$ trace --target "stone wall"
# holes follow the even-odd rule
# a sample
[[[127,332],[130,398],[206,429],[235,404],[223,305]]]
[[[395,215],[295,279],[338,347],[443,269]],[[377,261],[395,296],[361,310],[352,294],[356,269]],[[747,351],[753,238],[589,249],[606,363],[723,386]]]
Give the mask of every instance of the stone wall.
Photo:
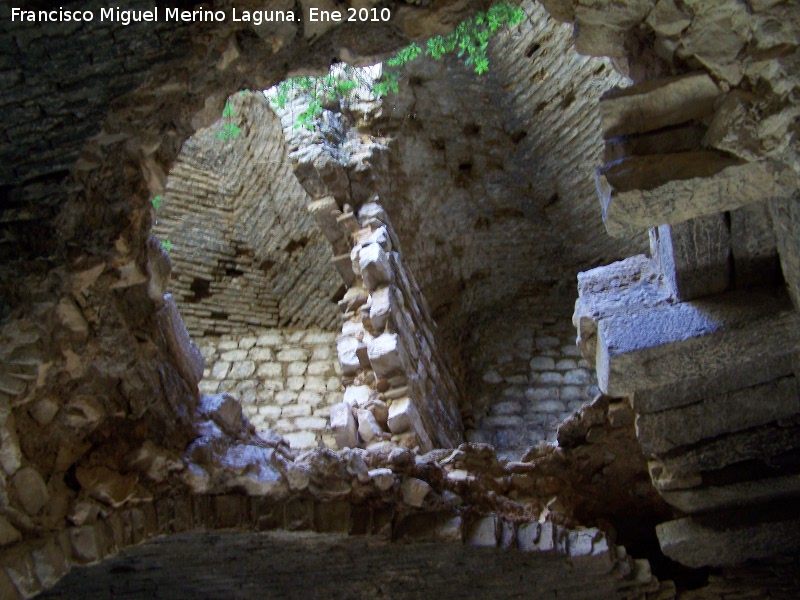
[[[335,301],[340,283],[330,264],[331,251],[305,209],[310,199],[293,175],[280,124],[261,93],[244,93],[230,97],[234,120],[243,131],[236,139],[221,139],[216,135],[224,124],[221,120],[187,140],[169,176],[152,231],[163,241],[170,240],[173,270],[171,287],[188,329],[194,336],[232,334],[243,335],[254,327],[332,327],[339,317]]]
[[[501,456],[516,460],[531,446],[543,441],[556,443],[558,426],[571,414],[593,399],[598,392],[594,370],[581,355],[575,343],[574,327],[562,311],[542,306],[529,312],[517,311],[518,318],[512,323],[498,320],[492,321],[476,330],[469,340],[474,349],[472,368],[476,374],[469,386],[471,401],[471,426],[466,433],[466,440],[492,444]],[[567,296],[563,305],[569,306]]]
[[[404,266],[401,248],[388,216],[378,203],[372,202],[361,206],[357,220],[353,213],[344,213],[338,220],[353,245],[351,256],[353,281],[341,304],[345,312],[342,333],[337,339],[337,349],[346,388],[343,403],[331,409],[331,423],[339,445],[353,447],[390,438],[398,444],[426,451],[456,446],[462,440],[463,428],[458,407],[459,391],[440,346],[430,310],[411,272]]]
[[[318,329],[300,330],[259,330],[240,336],[205,337],[198,344],[207,364],[199,388],[201,394],[229,393],[241,402],[243,413],[259,431],[271,429],[283,435],[293,448],[308,448],[323,445],[335,447],[328,420],[331,405],[341,402],[343,389],[340,382],[341,371],[335,355],[334,344],[335,334]]]

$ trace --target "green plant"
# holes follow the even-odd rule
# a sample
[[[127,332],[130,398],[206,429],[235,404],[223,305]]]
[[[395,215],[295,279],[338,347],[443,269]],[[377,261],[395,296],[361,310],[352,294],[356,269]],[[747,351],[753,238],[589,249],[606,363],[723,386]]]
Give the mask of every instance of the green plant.
[[[151,204],[157,212],[161,207],[161,202],[164,196],[160,194],[151,199]],[[168,239],[161,242],[161,247],[165,249],[165,251],[169,253],[172,248],[172,242]],[[151,234],[153,231],[151,228]]]
[[[329,75],[322,77],[299,77],[288,79],[279,84],[271,101],[278,109],[285,109],[292,94],[307,94],[310,98],[308,106],[296,119],[295,128],[304,127],[310,130],[314,129],[314,121],[322,112],[324,102],[337,99],[350,98],[359,86],[365,86],[373,96],[380,98],[398,92],[402,67],[422,55],[422,48],[415,42],[402,49],[394,56],[386,61],[382,76],[378,81],[366,82],[353,67],[344,66],[340,76]],[[488,71],[489,61],[486,51],[490,38],[502,28],[516,25],[524,20],[526,14],[520,7],[509,2],[494,4],[490,9],[460,23],[453,32],[445,36],[435,36],[427,41],[424,53],[436,61],[455,51],[467,66],[473,66],[475,73],[481,75]]]
[[[228,122],[222,126],[221,130],[216,133],[217,137],[224,140],[237,137],[241,131],[241,128],[236,125],[232,122],[235,113],[233,105],[229,102],[226,102],[222,115],[223,118],[228,119]]]

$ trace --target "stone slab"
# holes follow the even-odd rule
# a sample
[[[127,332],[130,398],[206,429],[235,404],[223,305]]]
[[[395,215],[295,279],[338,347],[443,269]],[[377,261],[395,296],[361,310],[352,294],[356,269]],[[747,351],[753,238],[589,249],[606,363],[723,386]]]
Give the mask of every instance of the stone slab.
[[[598,173],[597,186],[607,232],[614,237],[625,237],[665,223],[674,224],[698,217],[736,209],[751,203],[767,200],[780,201],[790,196],[797,187],[797,176],[786,166],[766,161],[729,166],[710,176],[671,180],[651,189],[634,189],[618,192],[603,174]]]
[[[794,311],[785,292],[779,289],[747,292],[733,292],[709,299],[697,300],[672,306],[664,305],[642,310],[635,307],[617,312],[599,321],[596,362],[599,388],[606,394],[615,397],[631,396],[635,391],[672,384],[684,378],[701,377],[707,371],[714,371],[733,361],[748,361],[770,356],[779,356],[800,348],[800,314]]]
[[[749,388],[714,396],[689,406],[651,414],[637,416],[636,423],[637,436],[645,454],[663,454],[677,447],[689,445],[703,440],[765,424],[800,413],[800,399],[797,382],[794,375]]]
[[[604,139],[622,135],[656,130],[668,126],[687,122],[712,113],[714,100],[720,95],[721,91],[707,73],[694,73],[672,78],[647,81],[630,87],[610,91],[600,99],[599,108]]]
[[[673,384],[663,387],[636,391],[633,396],[633,408],[639,414],[647,414],[689,405],[708,397],[750,387],[793,374],[793,354],[785,354],[780,356],[764,356],[751,361],[735,361],[716,370],[709,370],[697,377],[683,378]]]
[[[671,505],[686,513],[690,514],[745,505],[754,505],[791,496],[800,493],[800,474],[752,481],[744,481],[725,486],[714,486],[684,490],[663,491],[659,494]]]
[[[687,517],[656,525],[656,533],[663,553],[668,557],[688,567],[695,568],[706,566],[720,566],[741,564],[747,560],[760,558],[783,552],[787,553],[800,551],[800,518],[785,521],[748,523],[719,528],[701,522],[692,517]]]

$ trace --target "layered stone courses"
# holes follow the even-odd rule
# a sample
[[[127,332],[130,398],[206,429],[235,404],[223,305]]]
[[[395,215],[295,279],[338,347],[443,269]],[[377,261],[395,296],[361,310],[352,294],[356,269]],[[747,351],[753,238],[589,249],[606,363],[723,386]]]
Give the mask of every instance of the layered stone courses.
[[[351,264],[354,282],[341,302],[345,320],[341,334],[337,339],[337,348],[346,387],[344,402],[347,407],[334,407],[337,426],[334,431],[340,446],[357,447],[388,439],[407,447],[418,446],[423,452],[438,447],[452,447],[461,440],[463,428],[457,406],[459,391],[439,346],[435,325],[426,301],[411,273],[404,266],[399,241],[383,208],[376,201],[361,206],[356,229],[345,225],[341,228],[352,241]],[[357,436],[353,426],[357,420]]]
[[[330,407],[342,401],[343,391],[340,381],[341,370],[337,361],[334,345],[335,333],[317,329],[300,330],[262,329],[240,336],[205,337],[199,344],[207,365],[199,385],[200,394],[229,393],[241,402],[243,413],[258,431],[273,430],[283,435],[293,448],[308,448],[320,446],[336,447],[329,424]]]
[[[578,0],[563,18],[576,20],[579,47],[591,53],[615,55],[636,26],[652,28],[659,58],[694,57],[704,70],[672,76],[654,70],[632,87],[605,93],[599,104],[608,163],[597,170],[598,190],[608,233],[621,236],[650,227],[652,258],[638,256],[579,275],[579,297],[574,316],[579,345],[588,360],[596,363],[600,390],[616,397],[631,397],[636,413],[636,434],[649,461],[650,478],[665,500],[691,516],[659,525],[657,531],[664,554],[690,566],[729,564],[782,551],[795,551],[796,519],[781,509],[767,515],[752,507],[769,501],[775,507],[800,492],[795,467],[780,458],[797,453],[796,423],[800,412],[796,357],[800,350],[796,258],[792,212],[797,205],[796,144],[776,144],[756,121],[783,122],[796,110],[796,101],[778,102],[769,99],[769,90],[797,88],[796,75],[774,71],[750,55],[757,47],[788,43],[796,52],[797,40],[790,42],[766,24],[788,19],[794,28],[799,23],[777,3],[757,3],[751,8],[735,1],[719,4],[660,2],[649,12],[603,2],[590,8]],[[741,537],[752,540],[745,548],[732,542]],[[676,132],[691,132],[678,144]],[[707,27],[721,36],[699,33]],[[703,520],[702,514],[714,512],[715,518]],[[600,7],[609,11],[596,21]],[[776,266],[780,258],[783,279]]]
[[[502,456],[515,460],[522,456],[529,447],[541,442],[556,443],[558,427],[563,420],[594,398],[598,391],[594,371],[575,345],[574,330],[561,313],[549,315],[549,320],[530,323],[514,322],[513,331],[504,331],[499,335],[495,324],[474,335],[472,342],[479,349],[476,355],[482,358],[474,362],[481,379],[473,385],[473,410],[475,425],[466,432],[466,440],[492,444]],[[547,318],[544,310],[537,310],[536,317]]]

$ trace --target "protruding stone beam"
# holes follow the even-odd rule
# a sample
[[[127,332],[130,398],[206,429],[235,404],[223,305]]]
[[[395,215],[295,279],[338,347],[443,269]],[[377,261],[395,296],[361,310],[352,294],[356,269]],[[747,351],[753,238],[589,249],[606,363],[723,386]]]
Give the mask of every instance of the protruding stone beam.
[[[741,564],[747,560],[768,556],[783,552],[797,552],[800,548],[800,516],[785,521],[769,522],[744,520],[738,514],[734,513],[724,519],[716,519],[720,523],[726,523],[724,527],[690,517],[663,523],[656,526],[656,531],[663,553],[670,558],[682,564],[693,568]]]
[[[798,187],[797,175],[786,166],[767,161],[757,163],[733,164],[732,159],[715,159],[715,165],[707,175],[691,175],[703,171],[688,164],[699,153],[683,153],[694,157],[675,158],[682,155],[662,155],[658,161],[634,157],[623,160],[624,164],[609,167],[597,174],[597,187],[602,207],[604,221],[609,234],[615,237],[624,237],[655,226],[680,223],[694,218],[735,209],[754,202],[766,200],[779,201],[791,196]],[[676,169],[674,178],[669,176],[669,161],[680,160],[686,163],[685,168]],[[641,174],[633,175],[628,170],[645,169]],[[642,187],[633,187],[641,183]]]
[[[637,416],[636,423],[637,436],[645,455],[659,455],[681,446],[686,446],[700,441],[762,425],[800,413],[800,399],[797,382],[793,375],[756,386],[714,396],[692,405],[672,410]]]
[[[577,344],[586,360],[594,364],[596,356],[597,342],[597,327],[600,320],[617,312],[632,309],[643,309],[676,302],[673,294],[665,284],[659,272],[657,263],[643,255],[638,255],[609,265],[595,268],[578,274],[578,287],[579,295],[573,316],[573,323],[578,333]]]
[[[666,79],[646,81],[631,87],[609,91],[601,99],[599,105],[602,129],[604,138],[611,138],[622,135],[651,131],[701,118],[712,113],[715,100],[722,92],[707,73],[694,73]]]
[[[618,397],[628,396],[639,390],[669,385],[684,378],[701,377],[705,372],[719,369],[729,362],[755,360],[761,357],[778,356],[800,349],[800,314],[795,311],[783,290],[764,290],[755,292],[733,292],[710,299],[698,300],[673,306],[663,305],[644,310],[642,306],[634,306],[600,319],[598,323],[596,364],[599,388],[608,395]]]
[[[671,453],[665,457],[660,457],[651,470],[651,476],[656,489],[675,489],[680,486],[671,486],[667,483],[669,479],[684,479],[703,472],[716,471],[737,463],[754,460],[767,461],[773,457],[786,452],[787,448],[800,448],[800,420],[796,416],[793,425],[788,423],[784,425],[774,423],[704,441],[684,449],[679,453]]]
[[[735,361],[717,370],[706,371],[701,376],[692,378],[683,378],[673,384],[663,387],[636,391],[633,396],[632,408],[640,415],[649,414],[694,404],[709,397],[759,385],[793,374],[793,354],[785,354],[780,356],[764,356],[751,361]]]
[[[725,214],[719,213],[672,225],[663,225],[650,229],[651,255],[658,264],[661,272],[674,295],[682,302],[708,295],[724,292],[731,286],[731,234],[729,224]]]
[[[660,495],[671,505],[686,513],[692,514],[730,508],[738,506],[757,504],[776,500],[800,494],[800,475],[794,474],[788,476],[737,482],[729,485],[702,487],[691,489],[668,491],[659,491]]]

